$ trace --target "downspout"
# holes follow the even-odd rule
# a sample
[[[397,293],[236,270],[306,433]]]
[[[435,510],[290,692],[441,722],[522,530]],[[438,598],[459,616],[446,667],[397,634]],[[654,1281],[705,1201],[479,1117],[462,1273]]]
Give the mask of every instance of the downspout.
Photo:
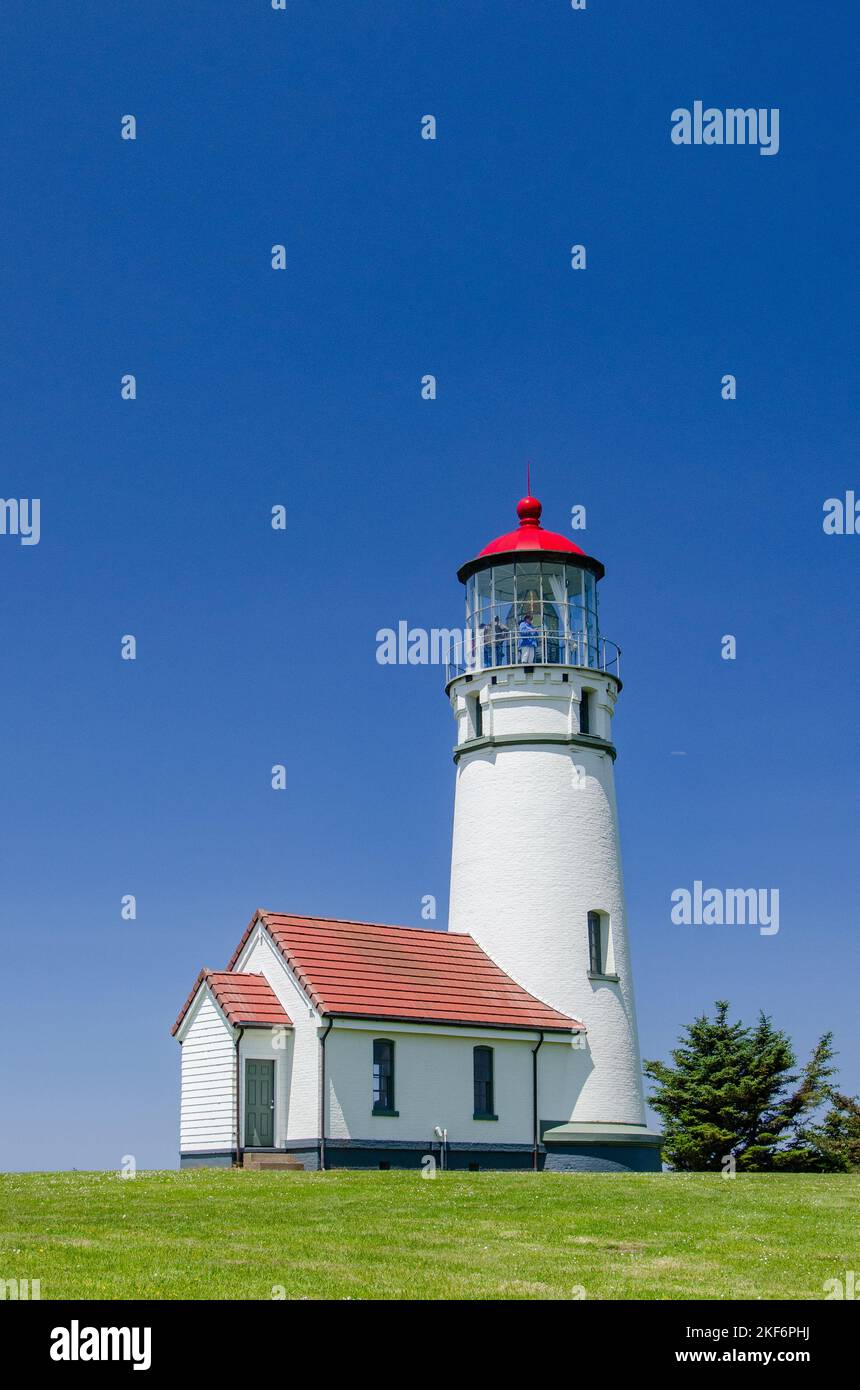
[[[240,1099],[240,1081],[241,1077],[240,1060],[240,1043],[245,1030],[240,1027],[237,1033],[235,1049],[236,1053],[236,1112],[235,1116],[236,1124],[236,1167],[242,1167]]]
[[[319,1129],[320,1133],[319,1146],[319,1164],[320,1170],[324,1171],[326,1167],[325,1124],[326,1069],[326,1041],[334,1023],[334,1018],[329,1018],[328,1026],[320,1038],[321,1052],[320,1079],[319,1112]]]
[[[533,1133],[533,1170],[537,1172],[539,1164],[539,1133],[538,1110],[538,1060],[537,1055],[544,1042],[544,1033],[541,1029],[538,1043],[532,1050],[532,1087]]]

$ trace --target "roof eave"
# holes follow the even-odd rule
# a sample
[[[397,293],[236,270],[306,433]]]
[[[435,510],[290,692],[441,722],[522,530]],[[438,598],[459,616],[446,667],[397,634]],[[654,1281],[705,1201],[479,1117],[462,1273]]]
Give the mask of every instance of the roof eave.
[[[193,987],[181,1009],[171,1030],[171,1036],[176,1036],[192,1008],[202,987],[206,982],[206,977],[213,972],[205,967],[200,971]]]
[[[286,1022],[269,1020],[265,1021],[257,1019],[243,1019],[239,1018],[230,1020],[232,1027],[272,1029],[293,1029],[294,1025],[292,1021]]]
[[[370,1022],[376,1021],[388,1023],[396,1022],[419,1025],[490,1029],[498,1031],[527,1032],[551,1032],[574,1035],[587,1032],[585,1025],[572,1021],[568,1024],[552,1024],[533,1022],[517,1024],[497,1021],[456,1019],[436,1016],[419,1017],[381,1012],[362,1013],[320,1008],[321,1017],[336,1019],[340,1018],[360,1020]]]

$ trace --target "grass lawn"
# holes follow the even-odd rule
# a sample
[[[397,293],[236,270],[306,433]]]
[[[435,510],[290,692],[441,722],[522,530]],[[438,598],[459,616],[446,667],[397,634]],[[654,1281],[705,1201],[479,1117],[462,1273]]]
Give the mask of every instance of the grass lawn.
[[[0,1278],[40,1278],[42,1298],[168,1298],[267,1299],[281,1285],[287,1298],[566,1299],[574,1297],[627,1299],[824,1298],[824,1281],[860,1268],[860,1176],[644,1175],[447,1173],[427,1181],[417,1171],[300,1173],[201,1170],[181,1172],[142,1172],[134,1180],[103,1173],[0,1174]]]

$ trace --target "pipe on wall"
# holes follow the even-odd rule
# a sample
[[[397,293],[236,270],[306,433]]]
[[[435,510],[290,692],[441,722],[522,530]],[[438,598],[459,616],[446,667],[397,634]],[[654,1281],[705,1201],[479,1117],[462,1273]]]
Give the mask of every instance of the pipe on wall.
[[[245,1029],[240,1027],[237,1033],[235,1049],[236,1051],[236,1167],[242,1167],[241,1130],[241,1080],[240,1045]]]
[[[319,1113],[319,1168],[324,1171],[326,1166],[325,1127],[326,1070],[326,1041],[334,1023],[334,1019],[330,1017],[326,1030],[320,1037],[321,1053],[320,1078]]]
[[[538,1043],[532,1050],[532,1095],[533,1129],[533,1169],[537,1172],[539,1165],[539,1132],[538,1109],[538,1059],[537,1055],[544,1042],[544,1032],[541,1030]]]

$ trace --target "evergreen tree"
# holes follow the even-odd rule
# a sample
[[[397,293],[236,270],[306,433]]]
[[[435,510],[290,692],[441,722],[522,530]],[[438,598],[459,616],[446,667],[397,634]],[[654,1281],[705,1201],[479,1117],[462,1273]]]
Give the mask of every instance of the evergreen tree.
[[[728,1021],[728,1002],[717,1001],[713,1019],[703,1014],[687,1027],[672,1055],[673,1066],[657,1061],[645,1062],[645,1075],[658,1084],[649,1101],[664,1121],[664,1158],[679,1170],[721,1171],[728,1156],[733,1156],[738,1171],[833,1171],[835,1161],[803,1124],[831,1093],[829,1078],[833,1076],[831,1034],[821,1037],[803,1071],[795,1073],[796,1058],[790,1040],[762,1013],[755,1028]]]
[[[832,1104],[820,1126],[807,1131],[806,1136],[816,1147],[825,1159],[840,1171],[860,1171],[860,1098],[833,1092],[831,1098]]]

